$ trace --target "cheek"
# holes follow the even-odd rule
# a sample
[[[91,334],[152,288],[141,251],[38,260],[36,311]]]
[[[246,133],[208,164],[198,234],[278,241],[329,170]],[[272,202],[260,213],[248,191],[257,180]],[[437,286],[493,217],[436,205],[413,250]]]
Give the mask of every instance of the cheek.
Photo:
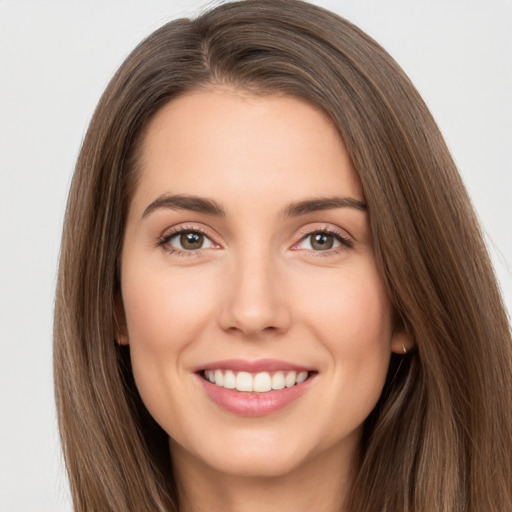
[[[208,312],[214,303],[214,292],[210,279],[186,272],[177,272],[172,269],[167,269],[159,271],[136,267],[132,269],[128,268],[123,278],[122,293],[127,325],[131,346],[142,345],[146,350],[159,351],[178,350],[180,346],[188,343],[202,325],[202,321],[208,317]],[[202,282],[211,286],[198,286]]]
[[[175,426],[173,419],[182,408],[183,384],[186,380],[186,366],[183,362],[189,346],[194,344],[203,332],[205,323],[211,316],[211,307],[215,304],[212,280],[205,279],[212,284],[208,287],[200,287],[199,283],[206,278],[195,273],[195,277],[185,272],[178,272],[168,268],[160,268],[156,265],[145,266],[139,263],[132,265],[128,261],[123,269],[122,292],[133,373],[137,387],[143,401],[153,418],[170,434]],[[175,390],[174,394],[168,391]]]
[[[297,293],[297,297],[307,298],[301,306],[302,314],[310,319],[311,324],[316,326],[319,337],[330,344],[335,351],[348,351],[354,354],[359,352],[368,354],[369,349],[382,348],[384,352],[390,350],[392,308],[381,280],[374,265],[368,264],[341,270],[336,273],[328,273],[323,279],[317,275],[314,283],[305,283],[304,289]]]
[[[310,301],[302,305],[303,314],[307,316],[311,328],[315,330],[315,337],[320,340],[328,353],[330,362],[327,371],[335,389],[330,396],[335,397],[332,410],[337,410],[337,405],[342,403],[354,413],[354,418],[364,419],[374,407],[382,391],[390,360],[392,328],[392,308],[381,280],[374,265],[367,265],[341,270],[323,283],[317,280],[316,292],[310,295]],[[326,288],[329,292],[323,292]]]

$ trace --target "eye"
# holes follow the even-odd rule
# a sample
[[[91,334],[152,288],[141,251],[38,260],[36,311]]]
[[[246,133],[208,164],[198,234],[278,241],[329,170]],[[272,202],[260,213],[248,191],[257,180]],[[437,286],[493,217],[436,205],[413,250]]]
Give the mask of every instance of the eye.
[[[195,230],[180,230],[164,237],[159,244],[167,249],[172,251],[185,252],[195,251],[197,250],[218,247],[204,234]]]
[[[340,233],[336,232],[332,232],[325,230],[315,231],[304,236],[294,247],[294,249],[305,250],[311,250],[319,252],[326,251],[343,247],[352,247],[352,242]]]
[[[332,234],[325,233],[316,233],[309,235],[306,239],[310,246],[314,250],[328,250],[334,247],[336,242],[339,243]]]

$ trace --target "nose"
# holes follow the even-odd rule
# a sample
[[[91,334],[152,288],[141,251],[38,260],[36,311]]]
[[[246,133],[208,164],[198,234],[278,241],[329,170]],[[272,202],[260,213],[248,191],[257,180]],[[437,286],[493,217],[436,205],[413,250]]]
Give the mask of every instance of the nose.
[[[257,339],[284,333],[290,327],[291,315],[288,296],[282,273],[279,272],[279,265],[269,256],[255,254],[249,257],[239,258],[235,263],[231,264],[223,283],[224,291],[220,314],[220,325],[225,331],[241,335],[247,338]]]

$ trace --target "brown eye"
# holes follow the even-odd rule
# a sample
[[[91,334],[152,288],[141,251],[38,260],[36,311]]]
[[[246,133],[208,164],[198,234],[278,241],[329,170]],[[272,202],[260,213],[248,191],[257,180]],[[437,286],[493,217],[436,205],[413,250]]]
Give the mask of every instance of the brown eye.
[[[353,247],[352,241],[340,232],[332,232],[329,230],[318,230],[305,235],[293,248],[295,250],[304,250],[316,252],[324,252],[328,254],[333,254],[339,252],[338,250],[345,248],[349,249]]]
[[[310,244],[312,249],[318,251],[327,250],[331,249],[334,245],[335,240],[333,235],[326,233],[315,233],[309,236],[310,240]]]
[[[159,245],[167,250],[171,252],[185,253],[200,250],[214,248],[218,248],[218,246],[212,242],[210,238],[201,232],[192,230],[181,230],[169,235],[160,240]]]
[[[184,232],[179,235],[179,241],[182,249],[187,250],[196,250],[202,248],[204,241],[205,236],[200,233],[196,232]]]

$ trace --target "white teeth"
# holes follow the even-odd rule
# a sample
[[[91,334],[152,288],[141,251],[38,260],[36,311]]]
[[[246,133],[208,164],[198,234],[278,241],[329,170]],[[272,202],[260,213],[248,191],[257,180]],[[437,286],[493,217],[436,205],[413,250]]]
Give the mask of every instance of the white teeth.
[[[286,387],[288,388],[305,381],[308,377],[309,373],[306,371],[299,372],[293,371],[277,371],[272,375],[268,372],[260,372],[256,374],[252,374],[248,372],[235,372],[231,370],[225,370],[218,369],[214,370],[205,370],[204,375],[205,379],[218,386],[228,389],[235,389],[238,391],[262,393],[282,389]]]
[[[271,382],[272,389],[277,390],[283,389],[285,386],[285,380],[284,373],[281,371],[275,373],[272,377],[272,381]]]
[[[234,373],[230,370],[227,370],[225,374],[224,373],[223,387],[227,388],[228,389],[235,389],[236,385],[236,377]]]
[[[256,392],[266,392],[272,390],[271,376],[266,372],[262,372],[257,374],[254,378],[253,385],[253,390]]]
[[[218,369],[216,369],[214,375],[215,379],[215,383],[220,386],[223,386],[223,379],[224,381],[222,370]]]
[[[302,371],[304,372],[301,372],[297,375],[296,382],[298,384],[305,381],[306,380],[308,376],[308,372],[306,371]]]
[[[297,372],[293,371],[287,374],[285,378],[285,386],[289,388],[296,384],[296,373]]]
[[[253,379],[250,373],[244,372],[239,372],[236,377],[236,389],[239,391],[253,391]]]

